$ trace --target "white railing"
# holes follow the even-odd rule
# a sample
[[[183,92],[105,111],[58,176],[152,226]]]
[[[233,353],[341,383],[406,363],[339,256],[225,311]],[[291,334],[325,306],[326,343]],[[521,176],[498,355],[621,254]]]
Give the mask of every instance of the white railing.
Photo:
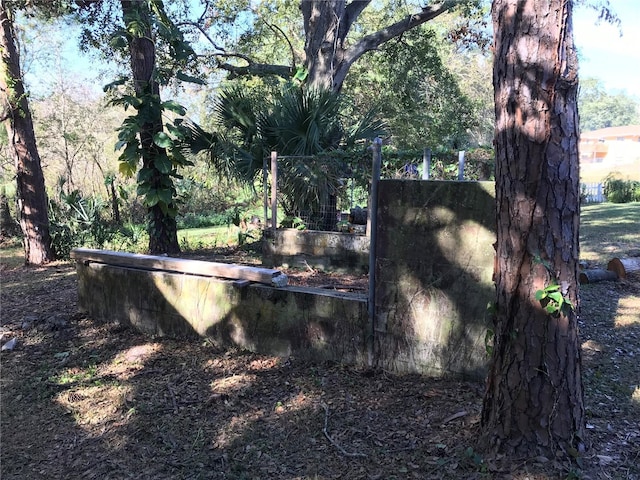
[[[606,198],[603,192],[603,183],[581,183],[581,195],[584,203],[599,203],[606,202]]]

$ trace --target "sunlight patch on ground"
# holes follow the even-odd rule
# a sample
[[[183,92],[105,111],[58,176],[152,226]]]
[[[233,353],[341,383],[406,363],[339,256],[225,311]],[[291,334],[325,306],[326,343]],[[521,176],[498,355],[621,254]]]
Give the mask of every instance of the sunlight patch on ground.
[[[314,400],[312,396],[307,396],[303,392],[299,392],[281,400],[276,401],[274,405],[269,409],[262,408],[250,410],[243,414],[237,415],[232,418],[229,423],[220,430],[218,436],[212,440],[212,448],[219,449],[230,447],[237,441],[243,437],[248,429],[259,421],[274,422],[280,421],[276,418],[283,415],[309,415],[309,411],[318,410],[318,408],[313,409],[313,404]],[[262,455],[259,445],[246,444],[245,451],[256,449],[258,450],[258,456]]]
[[[162,345],[158,343],[144,343],[144,344],[133,346],[117,354],[107,367],[111,375],[116,375],[121,380],[127,380],[133,377],[137,374],[145,369],[145,364],[154,357],[157,356],[162,349]]]
[[[634,296],[629,296],[619,300],[617,312],[614,324],[616,328],[622,328],[629,327],[633,325],[640,325],[640,297]]]
[[[228,394],[245,389],[258,379],[254,374],[240,374],[238,375],[234,375],[213,381],[210,386],[213,393],[220,394]]]
[[[261,358],[253,361],[249,364],[249,369],[252,371],[263,371],[272,369],[277,368],[281,365],[282,361],[281,357],[269,357],[265,358]]]
[[[583,342],[581,346],[583,357],[583,361],[587,361],[592,360],[596,358],[598,354],[602,353],[603,349],[600,343],[593,340],[588,340]]]
[[[89,426],[104,425],[111,422],[126,421],[134,412],[133,408],[127,408],[127,397],[131,397],[131,388],[123,385],[99,386],[82,387],[64,391],[56,395],[55,401],[69,413],[73,416],[77,425],[85,425]]]

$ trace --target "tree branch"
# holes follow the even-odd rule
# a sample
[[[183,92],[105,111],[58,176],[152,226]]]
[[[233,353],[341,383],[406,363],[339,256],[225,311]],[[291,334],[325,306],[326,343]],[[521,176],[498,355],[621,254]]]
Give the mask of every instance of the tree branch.
[[[231,74],[231,79],[235,76],[250,75],[261,76],[276,75],[286,79],[291,78],[295,73],[294,68],[290,66],[256,63],[246,56],[241,54],[220,54],[215,54],[216,57],[233,57],[240,58],[246,61],[247,65],[243,66],[233,65],[233,64],[217,61],[217,67],[227,71]]]
[[[330,435],[328,431],[329,408],[325,403],[321,404],[325,411],[324,426],[322,430],[324,435],[329,441],[339,452],[345,456],[350,457],[367,457],[367,455],[359,452],[348,452],[333,439]]]
[[[272,25],[272,24],[263,19],[261,20],[275,33],[279,32],[283,36],[289,47],[291,55],[292,65],[292,70],[296,70],[295,52],[292,43],[282,29],[276,25]]]
[[[372,34],[365,36],[357,43],[345,51],[343,62],[335,73],[334,78],[334,84],[341,84],[348,72],[352,64],[356,62],[364,53],[374,50],[387,41],[399,36],[405,32],[422,24],[446,12],[459,5],[470,2],[468,0],[445,0],[438,3],[428,6],[422,8],[421,12],[409,15],[399,21]],[[354,7],[353,13],[357,11],[356,8],[364,8],[368,2],[364,1]]]
[[[397,22],[372,34],[365,36],[347,52],[347,56],[352,63],[363,54],[367,52],[375,49],[387,41],[391,39],[399,36],[405,32],[422,24],[446,12],[459,5],[467,2],[467,0],[447,0],[442,2],[432,5],[423,8],[421,12],[409,15]]]
[[[183,26],[185,25],[192,26],[198,29],[203,36],[208,40],[215,49],[225,53],[225,49],[216,44],[215,42],[206,31],[200,24],[199,22],[194,22],[188,21],[186,22],[181,22],[175,25],[178,26]]]
[[[346,7],[345,18],[345,28],[348,33],[353,23],[367,6],[371,3],[371,0],[354,0]]]

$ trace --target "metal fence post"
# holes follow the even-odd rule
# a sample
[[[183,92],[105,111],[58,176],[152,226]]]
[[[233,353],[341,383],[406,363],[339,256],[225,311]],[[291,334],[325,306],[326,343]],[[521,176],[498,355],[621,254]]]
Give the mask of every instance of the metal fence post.
[[[381,163],[381,151],[382,141],[378,136],[374,141],[372,147],[373,153],[372,157],[373,165],[371,191],[369,209],[370,239],[369,262],[368,306],[368,312],[370,327],[369,337],[367,343],[367,351],[369,368],[373,366],[375,325],[375,278],[376,258],[377,234],[378,185],[380,177]]]
[[[273,238],[275,238],[276,231],[277,227],[277,159],[278,157],[277,152],[273,151],[271,153],[271,173],[272,177],[271,192],[271,217]]]
[[[465,151],[459,151],[458,158],[458,181],[463,181],[464,179],[465,157]]]
[[[424,148],[423,155],[423,166],[422,179],[427,181],[430,177],[431,159],[431,149],[429,148]]]
[[[263,209],[264,219],[263,228],[267,229],[268,221],[268,205],[269,201],[268,190],[268,168],[267,157],[263,157]]]

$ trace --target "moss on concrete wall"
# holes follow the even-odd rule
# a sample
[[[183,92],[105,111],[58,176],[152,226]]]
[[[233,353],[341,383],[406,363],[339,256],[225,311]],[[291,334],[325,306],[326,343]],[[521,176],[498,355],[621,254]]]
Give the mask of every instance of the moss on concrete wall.
[[[494,184],[490,182],[447,182],[387,180],[380,182],[379,193],[376,277],[376,319],[375,330],[377,363],[382,367],[403,372],[412,371],[435,374],[454,373],[482,376],[487,361],[484,340],[487,329],[486,309],[488,303],[493,301],[492,275],[494,262],[495,222]]]
[[[368,329],[366,298],[355,294],[342,294],[295,287],[276,288],[259,284],[252,284],[239,288],[231,281],[202,276],[138,269],[78,261],[77,266],[79,286],[79,307],[97,320],[118,322],[131,325],[150,335],[197,338],[202,335],[221,345],[231,345],[258,352],[280,355],[293,355],[319,361],[327,359],[362,365],[366,359],[366,337]]]

